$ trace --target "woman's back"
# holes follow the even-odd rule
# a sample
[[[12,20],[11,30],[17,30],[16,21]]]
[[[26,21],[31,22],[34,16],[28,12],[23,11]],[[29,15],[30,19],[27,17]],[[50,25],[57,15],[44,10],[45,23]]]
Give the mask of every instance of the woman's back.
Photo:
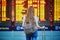
[[[34,25],[31,24],[31,20],[29,21],[30,23],[26,24],[26,21],[25,22],[26,26],[24,28],[25,33],[30,34],[28,33],[33,33],[37,30],[36,23],[38,18],[36,17],[38,16],[34,16]],[[25,15],[24,17],[25,19],[23,20],[26,20],[26,17]]]

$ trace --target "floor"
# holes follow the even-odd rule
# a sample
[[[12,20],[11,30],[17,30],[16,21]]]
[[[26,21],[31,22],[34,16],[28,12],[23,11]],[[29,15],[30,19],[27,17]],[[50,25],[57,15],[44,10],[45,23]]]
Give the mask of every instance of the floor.
[[[0,40],[26,40],[25,36],[24,31],[0,31]],[[38,37],[37,40],[60,40],[60,31],[45,31],[45,34],[44,34],[44,31],[38,31]],[[44,36],[45,35],[45,36]]]

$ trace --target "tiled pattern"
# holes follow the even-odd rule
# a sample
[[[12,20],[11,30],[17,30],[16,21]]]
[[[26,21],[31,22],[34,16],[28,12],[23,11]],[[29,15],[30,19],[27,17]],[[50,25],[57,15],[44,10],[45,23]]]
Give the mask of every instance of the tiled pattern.
[[[0,40],[26,40],[25,35],[23,31],[1,31],[0,34]],[[37,40],[45,40],[43,39],[48,40],[60,40],[60,31],[45,31],[45,34],[44,33],[44,31],[38,31],[38,36]],[[46,36],[43,36],[44,34]]]

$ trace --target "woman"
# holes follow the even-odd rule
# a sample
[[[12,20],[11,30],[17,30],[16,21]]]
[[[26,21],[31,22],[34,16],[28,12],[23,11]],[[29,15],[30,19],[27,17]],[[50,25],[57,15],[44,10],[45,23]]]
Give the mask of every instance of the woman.
[[[45,27],[40,27],[38,24],[38,17],[36,16],[34,16],[34,9],[31,5],[27,11],[27,14],[23,17],[23,21],[22,25],[24,29],[25,29],[25,28],[27,25],[28,24],[35,25],[34,28],[37,27],[35,28],[43,28]],[[34,32],[29,34],[25,33],[26,35],[26,40],[37,40],[37,35],[38,37],[37,33],[37,29],[34,31]],[[31,25],[29,25],[29,26],[30,26]],[[25,31],[26,31],[27,30],[25,30]]]

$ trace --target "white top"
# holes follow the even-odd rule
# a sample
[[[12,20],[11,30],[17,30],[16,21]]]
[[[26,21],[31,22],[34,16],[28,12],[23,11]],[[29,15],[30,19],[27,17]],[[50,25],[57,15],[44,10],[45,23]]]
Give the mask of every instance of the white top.
[[[38,17],[36,16],[34,16],[34,22],[38,23],[36,22],[38,22]],[[23,18],[22,26],[23,25],[24,25],[26,17],[25,15]]]

